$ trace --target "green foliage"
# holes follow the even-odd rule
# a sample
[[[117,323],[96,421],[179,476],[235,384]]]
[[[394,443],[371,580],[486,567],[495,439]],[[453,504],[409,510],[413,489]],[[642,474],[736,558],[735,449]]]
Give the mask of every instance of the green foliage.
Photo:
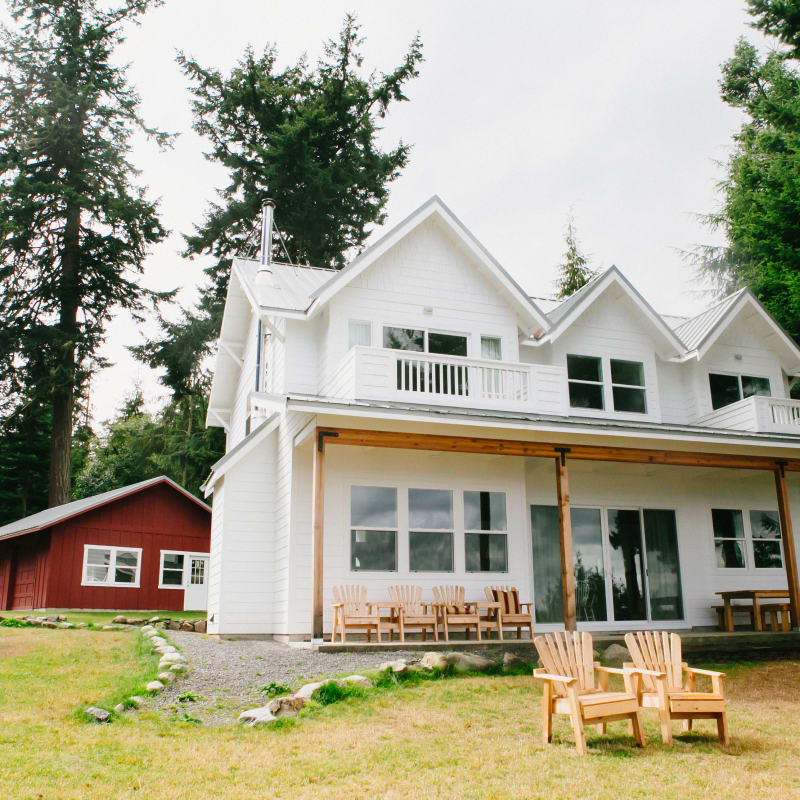
[[[26,621],[20,619],[12,618],[8,618],[0,620],[0,626],[4,627],[17,628],[31,627],[30,623]]]
[[[191,692],[185,692],[178,696],[177,700],[182,703],[189,702],[195,702],[203,700],[204,698]]]
[[[754,26],[790,45],[790,50],[773,50],[763,57],[752,44],[741,38],[736,45],[733,57],[722,66],[721,97],[729,105],[745,113],[745,121],[734,137],[734,147],[726,165],[726,176],[721,183],[722,205],[718,213],[705,217],[708,225],[725,233],[725,247],[704,247],[695,253],[703,274],[711,279],[722,293],[748,285],[779,322],[796,340],[800,341],[800,144],[800,74],[793,59],[798,56],[798,4],[750,0],[750,13],[755,16]]]
[[[149,247],[167,235],[159,222],[156,204],[146,199],[143,187],[134,184],[136,171],[129,161],[131,135],[140,131],[166,144],[167,136],[146,126],[138,114],[139,98],[127,81],[125,68],[115,64],[115,49],[123,40],[122,28],[139,17],[158,0],[123,0],[113,9],[94,0],[9,0],[9,10],[16,27],[0,27],[0,58],[5,66],[0,78],[0,379],[5,398],[25,398],[24,388],[35,382],[46,395],[50,410],[51,450],[48,501],[53,504],[69,500],[71,435],[76,395],[98,361],[96,352],[113,309],[122,308],[139,313],[147,302],[165,297],[143,289],[136,280]]]
[[[324,706],[330,705],[348,698],[354,697],[361,698],[365,696],[366,690],[352,683],[343,683],[341,685],[334,681],[329,681],[324,683],[313,692],[311,696],[312,700]]]
[[[561,298],[569,297],[591,280],[597,273],[589,267],[588,260],[581,251],[575,228],[574,217],[570,215],[567,221],[567,228],[565,234],[566,250],[564,254],[564,260],[559,267],[559,275],[556,282],[557,296]]]
[[[259,691],[269,697],[276,697],[289,694],[291,691],[290,687],[274,682],[270,682],[270,683],[262,687]]]

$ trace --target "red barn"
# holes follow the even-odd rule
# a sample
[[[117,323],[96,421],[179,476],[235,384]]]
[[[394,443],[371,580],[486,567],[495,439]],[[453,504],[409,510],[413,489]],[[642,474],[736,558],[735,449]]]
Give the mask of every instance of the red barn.
[[[0,610],[46,608],[181,610],[206,609],[211,508],[170,479],[163,476],[49,509],[0,528]]]

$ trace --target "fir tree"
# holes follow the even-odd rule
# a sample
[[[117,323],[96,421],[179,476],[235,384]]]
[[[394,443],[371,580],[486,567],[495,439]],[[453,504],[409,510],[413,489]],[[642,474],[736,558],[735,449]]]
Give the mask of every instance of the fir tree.
[[[564,261],[559,266],[559,275],[556,282],[557,296],[561,298],[565,298],[575,293],[593,278],[597,273],[588,266],[588,261],[581,251],[575,229],[574,216],[568,216],[565,238],[566,250],[564,254]]]
[[[98,0],[9,0],[9,11],[17,27],[0,29],[0,58],[6,67],[0,78],[0,383],[17,395],[26,382],[27,358],[34,344],[47,366],[38,376],[37,390],[47,392],[50,417],[48,503],[53,506],[70,500],[72,431],[76,397],[97,360],[95,355],[113,307],[140,312],[147,300],[156,298],[135,281],[149,246],[165,237],[155,205],[134,182],[136,171],[128,160],[131,134],[139,129],[165,145],[166,136],[147,127],[138,114],[139,99],[127,81],[125,68],[114,64],[114,50],[123,40],[122,30],[159,0],[123,0],[113,9]]]

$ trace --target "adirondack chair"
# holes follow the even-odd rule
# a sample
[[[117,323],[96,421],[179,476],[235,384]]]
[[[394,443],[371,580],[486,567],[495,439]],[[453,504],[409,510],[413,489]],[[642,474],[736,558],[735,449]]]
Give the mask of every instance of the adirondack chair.
[[[685,720],[686,730],[691,730],[693,719],[716,719],[719,739],[725,747],[730,743],[725,700],[722,683],[724,673],[689,667],[682,659],[680,635],[674,633],[645,631],[626,634],[625,642],[633,660],[631,666],[641,669],[642,679],[638,694],[640,707],[657,708],[660,716],[662,739],[665,745],[672,745],[672,734],[671,723],[673,719]],[[712,692],[707,693],[695,691],[696,679],[698,675],[710,677],[712,684]],[[688,675],[685,684],[682,677],[684,672]]]
[[[471,627],[475,629],[478,640],[481,640],[481,620],[479,611],[475,602],[465,602],[465,588],[461,586],[446,585],[432,588],[436,607],[442,623],[445,640],[449,642],[449,632],[451,628],[464,628],[468,638]]]
[[[357,585],[333,586],[333,598],[334,620],[331,641],[335,641],[338,630],[342,642],[346,642],[346,633],[347,629],[365,631],[367,640],[371,642],[371,634],[373,630],[377,633],[377,642],[381,642],[381,629],[386,626],[382,623],[379,608],[369,604],[366,599],[367,591],[366,587]]]
[[[422,640],[426,640],[428,628],[432,629],[434,640],[438,642],[438,620],[433,604],[421,602],[422,588],[418,586],[408,585],[389,586],[389,594],[392,602],[400,604],[398,616],[399,628],[401,641],[405,641],[405,633],[408,628],[421,628]]]
[[[592,637],[589,633],[558,632],[536,637],[534,643],[544,668],[534,669],[534,677],[544,682],[542,702],[543,722],[543,743],[552,742],[552,714],[568,715],[571,721],[578,754],[586,754],[587,750],[584,729],[585,724],[599,725],[604,733],[608,722],[625,719],[629,721],[636,742],[640,747],[645,747],[645,738],[639,715],[639,705],[637,699],[637,669],[619,669],[604,667],[593,661]],[[608,678],[611,673],[623,676],[625,691],[608,691]],[[599,673],[599,687],[595,687],[595,672]]]
[[[531,609],[532,603],[520,603],[518,588],[509,586],[493,586],[484,588],[487,600],[501,603],[501,628],[517,626],[517,639],[521,639],[522,627],[528,627],[530,634],[530,639],[533,639],[533,623]]]

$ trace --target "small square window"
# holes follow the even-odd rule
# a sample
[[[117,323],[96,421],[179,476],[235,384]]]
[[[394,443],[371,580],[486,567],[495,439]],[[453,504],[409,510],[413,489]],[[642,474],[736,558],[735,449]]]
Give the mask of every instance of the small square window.
[[[709,373],[709,382],[713,409],[715,410],[739,401],[741,398],[739,382],[739,377],[735,375],[717,374]]]
[[[752,396],[771,396],[770,380],[766,378],[749,376],[741,376],[742,386],[742,394],[744,398]]]
[[[366,321],[350,320],[348,327],[348,349],[357,346],[371,346],[371,323]]]
[[[502,343],[500,337],[495,337],[481,336],[481,358],[489,360],[502,360]]]

